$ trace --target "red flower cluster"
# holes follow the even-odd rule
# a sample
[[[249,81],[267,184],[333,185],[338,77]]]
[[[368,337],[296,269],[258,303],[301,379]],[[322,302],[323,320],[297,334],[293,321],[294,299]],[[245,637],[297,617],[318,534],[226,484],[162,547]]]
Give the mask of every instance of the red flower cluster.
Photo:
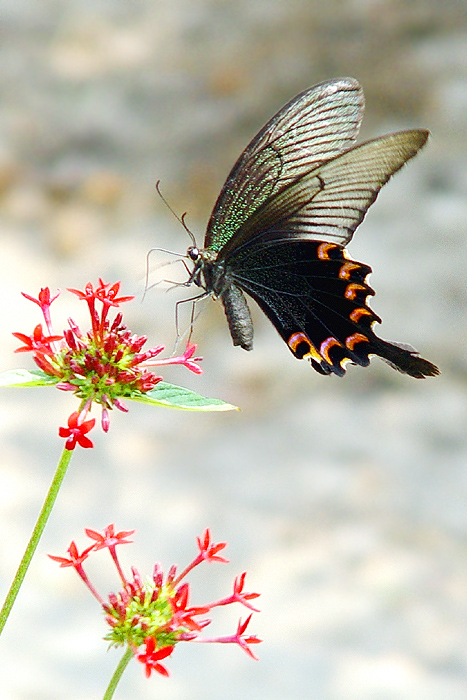
[[[69,319],[69,327],[61,335],[53,333],[50,310],[51,305],[59,295],[51,296],[49,288],[42,288],[37,299],[23,293],[23,296],[40,307],[45,322],[46,332],[39,323],[30,336],[20,333],[12,334],[24,344],[15,352],[31,352],[38,367],[48,376],[56,378],[56,387],[62,390],[74,392],[80,400],[80,409],[69,416],[67,427],[60,428],[59,434],[66,439],[66,448],[72,451],[78,443],[81,447],[92,447],[93,443],[86,434],[94,427],[95,419],[86,420],[94,402],[102,407],[101,424],[104,431],[109,430],[109,410],[115,407],[122,411],[128,411],[121,398],[136,398],[151,391],[162,378],[150,371],[150,367],[179,364],[198,374],[202,372],[198,362],[201,358],[193,357],[197,346],[188,344],[183,355],[161,360],[154,359],[163,351],[164,346],[157,346],[145,351],[141,350],[148,338],[132,334],[122,322],[123,317],[120,311],[113,320],[109,320],[109,310],[131,300],[133,296],[118,296],[121,283],[107,284],[100,280],[96,290],[90,282],[83,291],[70,288],[71,292],[87,303],[91,319],[91,330],[85,335],[73,320]]]
[[[108,525],[103,534],[87,528],[86,533],[95,542],[80,554],[74,541],[68,548],[69,558],[48,555],[63,567],[73,567],[103,608],[106,620],[111,629],[105,638],[112,646],[128,645],[137,660],[144,664],[147,678],[155,671],[167,677],[169,671],[159,662],[171,655],[178,641],[188,641],[210,643],[233,643],[238,645],[253,659],[257,659],[250,646],[262,642],[256,636],[244,634],[252,616],[251,613],[244,622],[239,621],[236,632],[232,635],[210,638],[200,637],[200,633],[212,620],[204,618],[213,608],[238,602],[254,612],[259,612],[249,601],[258,597],[258,593],[243,592],[246,571],[235,579],[232,594],[215,602],[195,607],[189,605],[189,583],[180,583],[191,570],[202,562],[228,562],[217,553],[226,547],[226,543],[212,544],[210,530],[206,530],[202,538],[197,538],[199,553],[178,577],[176,567],[172,565],[165,579],[159,565],[155,564],[152,579],[143,580],[137,570],[133,567],[131,580],[126,577],[118,560],[116,545],[129,543],[128,538],[135,530],[115,533],[113,525]],[[108,548],[124,588],[120,592],[109,594],[107,603],[92,586],[84,570],[83,564],[92,551]]]

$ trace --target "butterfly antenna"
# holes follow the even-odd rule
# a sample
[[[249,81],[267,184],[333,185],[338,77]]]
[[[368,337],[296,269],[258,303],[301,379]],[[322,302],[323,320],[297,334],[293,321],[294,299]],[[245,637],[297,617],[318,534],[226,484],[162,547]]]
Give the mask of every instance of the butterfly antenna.
[[[172,214],[183,227],[188,234],[194,246],[196,246],[196,241],[194,235],[188,227],[185,220],[188,212],[184,212],[180,218],[171,206],[163,195],[160,188],[160,180],[158,180],[155,185],[157,193],[166,206]]]
[[[188,227],[185,220],[187,215],[187,211],[186,213],[185,211],[181,218],[181,222],[185,230],[188,234],[191,240],[192,244],[196,247],[196,240],[194,235]]]

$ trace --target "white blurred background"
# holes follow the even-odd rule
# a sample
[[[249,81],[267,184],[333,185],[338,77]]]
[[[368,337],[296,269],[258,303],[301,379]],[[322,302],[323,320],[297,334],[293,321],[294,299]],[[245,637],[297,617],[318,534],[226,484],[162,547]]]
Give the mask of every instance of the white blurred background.
[[[141,665],[130,663],[115,698],[287,700],[464,700],[467,695],[467,449],[466,344],[467,26],[463,0],[289,0],[285,3],[262,0],[145,0],[96,2],[89,0],[3,0],[0,54],[0,281],[2,297],[1,369],[34,365],[26,355],[14,355],[13,331],[30,332],[40,317],[19,291],[36,294],[40,287],[83,287],[86,282],[123,280],[123,293],[138,295],[125,316],[131,329],[171,348],[175,339],[174,304],[181,294],[153,288],[142,302],[147,251],[157,245],[184,253],[189,238],[155,193],[155,181],[202,243],[206,221],[228,171],[246,143],[285,101],[315,82],[350,74],[362,83],[368,103],[361,138],[417,125],[433,132],[427,148],[385,188],[349,248],[354,258],[373,266],[374,308],[384,320],[381,336],[413,345],[443,370],[440,378],[418,381],[398,374],[375,358],[368,369],[350,367],[344,379],[322,377],[294,359],[263,315],[254,308],[255,352],[233,348],[220,305],[208,302],[194,329],[205,372],[198,378],[179,368],[167,369],[165,379],[241,406],[242,413],[191,414],[130,404],[127,416],[113,411],[110,434],[94,431],[95,450],[77,450],[45,534],[1,640],[0,679],[2,700],[87,700],[101,697],[122,652],[107,651],[99,608],[71,570],[60,570],[45,554],[63,554],[72,538],[85,547],[84,527],[136,529],[135,544],[120,549],[124,562],[150,574],[155,561],[183,566],[195,552],[195,538],[209,525],[216,540],[228,540],[231,565],[203,568],[194,577],[193,604],[225,596],[235,575],[247,569],[247,589],[263,592],[250,629],[264,639],[257,664],[236,648],[180,644],[167,664],[172,677],[145,679]],[[56,432],[77,402],[52,388],[1,390],[0,419],[1,585],[6,592],[34,524],[63,445]],[[53,307],[58,331],[70,315],[85,324],[85,309],[65,294]],[[90,568],[102,594],[118,586],[105,557]],[[229,634],[244,610],[221,611],[211,633]]]

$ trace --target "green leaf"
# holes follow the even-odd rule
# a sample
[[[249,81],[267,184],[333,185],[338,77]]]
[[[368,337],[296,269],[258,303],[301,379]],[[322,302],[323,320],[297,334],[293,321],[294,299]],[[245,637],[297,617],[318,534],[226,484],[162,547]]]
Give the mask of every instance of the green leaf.
[[[236,406],[226,403],[219,399],[207,398],[185,388],[163,382],[159,382],[153,389],[146,393],[134,394],[131,399],[154,405],[197,411],[215,411],[240,410]]]
[[[35,370],[16,369],[14,370],[10,370],[0,373],[0,387],[27,387],[53,385],[58,384],[59,378],[54,376],[49,375],[39,369]]]

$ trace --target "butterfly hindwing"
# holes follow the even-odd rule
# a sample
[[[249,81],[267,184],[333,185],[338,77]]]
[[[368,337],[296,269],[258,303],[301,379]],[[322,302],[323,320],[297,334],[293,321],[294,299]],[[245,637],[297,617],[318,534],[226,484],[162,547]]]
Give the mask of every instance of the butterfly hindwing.
[[[233,259],[230,267],[233,283],[254,298],[276,328],[297,360],[307,358],[319,373],[343,376],[348,362],[367,367],[372,355],[378,355],[396,369],[418,378],[439,374],[438,370],[432,363],[419,357],[417,352],[408,346],[401,346],[382,340],[374,333],[373,325],[382,321],[368,305],[368,298],[375,295],[367,280],[371,267],[351,259],[341,246],[323,241],[291,241],[243,248]]]
[[[316,369],[325,374],[334,373],[343,376],[345,362],[350,361],[365,366],[369,363],[368,356],[371,352],[372,324],[380,318],[367,306],[367,298],[375,293],[367,283],[367,277],[371,270],[368,266],[349,259],[344,250],[338,245],[315,241],[296,241],[292,243],[279,243],[245,249],[235,256],[231,265],[234,282],[254,298],[274,325],[297,359],[309,358]]]

